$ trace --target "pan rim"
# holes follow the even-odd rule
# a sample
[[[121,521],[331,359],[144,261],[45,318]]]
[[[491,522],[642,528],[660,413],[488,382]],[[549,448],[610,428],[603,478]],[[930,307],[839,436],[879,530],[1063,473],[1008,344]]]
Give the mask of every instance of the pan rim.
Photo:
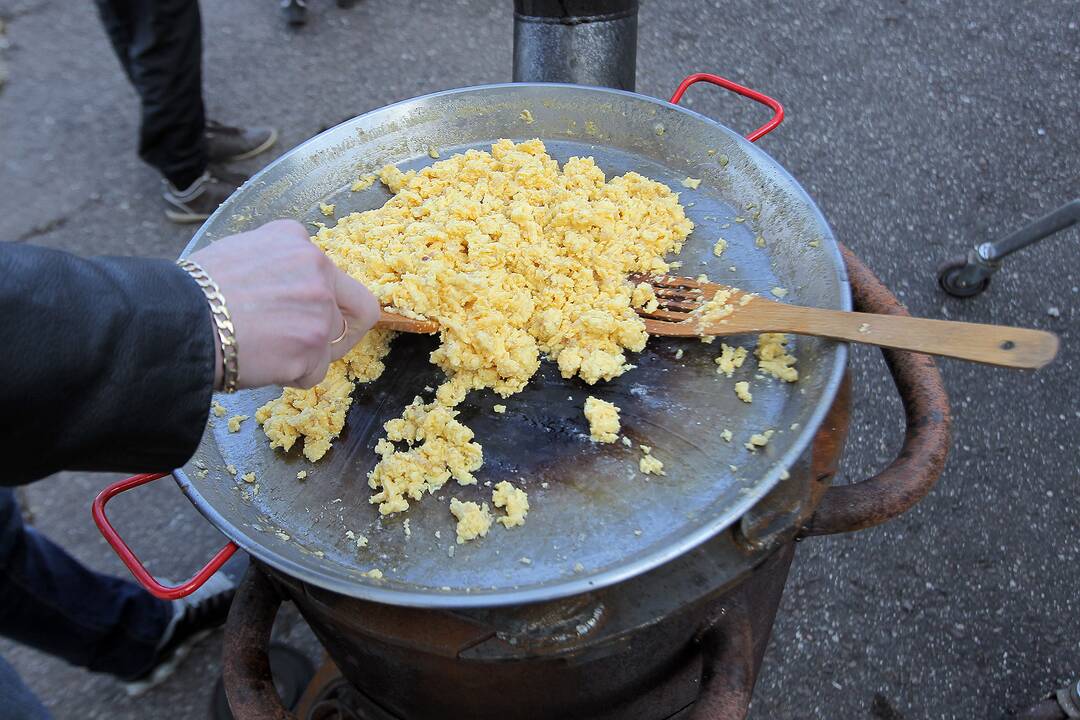
[[[203,497],[182,467],[172,472],[179,487],[199,512],[218,530],[255,558],[294,578],[329,591],[364,600],[408,607],[454,609],[492,607],[548,601],[592,591],[641,576],[687,553],[727,529],[777,485],[783,473],[806,452],[837,395],[846,369],[849,349],[847,343],[830,343],[833,359],[818,402],[795,439],[758,482],[723,514],[703,523],[676,541],[650,550],[621,565],[525,587],[484,588],[471,593],[460,590],[443,591],[435,587],[413,590],[395,587],[392,579],[388,582],[354,580],[320,574],[311,567],[284,556],[228,519]],[[822,230],[822,246],[837,271],[841,310],[852,310],[850,282],[834,233],[817,204],[785,168],[756,145],[715,120],[680,105],[633,92],[609,88],[558,83],[496,83],[450,89],[409,98],[367,112],[326,129],[287,152],[249,178],[237,191],[259,180],[273,168],[344,125],[358,124],[365,118],[439,97],[518,88],[588,91],[628,97],[689,115],[738,140],[741,147],[786,183]],[[231,209],[223,202],[193,236],[180,257],[185,257],[196,249],[218,217]]]

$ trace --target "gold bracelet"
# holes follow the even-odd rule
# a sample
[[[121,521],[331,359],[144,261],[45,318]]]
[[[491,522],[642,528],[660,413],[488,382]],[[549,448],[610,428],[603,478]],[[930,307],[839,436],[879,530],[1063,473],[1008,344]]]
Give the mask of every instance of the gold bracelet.
[[[223,358],[223,390],[227,393],[236,392],[238,374],[237,343],[234,329],[224,296],[215,282],[197,262],[181,258],[176,263],[195,280],[207,299],[217,331]]]

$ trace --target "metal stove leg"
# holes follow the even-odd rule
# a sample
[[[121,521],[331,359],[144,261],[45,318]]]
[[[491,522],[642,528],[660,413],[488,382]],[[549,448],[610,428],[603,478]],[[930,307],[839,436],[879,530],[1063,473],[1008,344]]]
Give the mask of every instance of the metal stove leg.
[[[719,614],[700,638],[703,656],[702,691],[686,720],[743,720],[746,716],[793,558],[795,544],[791,541],[779,549],[744,583],[732,592],[730,601],[724,603]]]
[[[268,650],[273,623],[282,600],[266,575],[252,561],[236,592],[225,627],[223,657],[223,677],[230,708],[236,720],[296,720],[295,716],[283,706],[273,683]]]

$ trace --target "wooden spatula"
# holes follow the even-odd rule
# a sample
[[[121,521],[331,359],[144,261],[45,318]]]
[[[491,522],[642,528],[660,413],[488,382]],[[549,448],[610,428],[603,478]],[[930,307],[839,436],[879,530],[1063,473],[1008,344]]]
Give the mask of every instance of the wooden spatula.
[[[647,282],[652,286],[661,305],[655,312],[642,312],[648,334],[670,336],[719,336],[747,333],[788,332],[956,358],[1005,367],[1035,369],[1046,365],[1057,355],[1059,338],[1053,333],[1023,328],[822,309],[791,305],[750,294],[738,289],[683,277],[633,275],[630,279],[634,283]],[[731,292],[725,303],[734,307],[730,314],[708,322],[701,321],[712,313],[702,308],[720,292]]]

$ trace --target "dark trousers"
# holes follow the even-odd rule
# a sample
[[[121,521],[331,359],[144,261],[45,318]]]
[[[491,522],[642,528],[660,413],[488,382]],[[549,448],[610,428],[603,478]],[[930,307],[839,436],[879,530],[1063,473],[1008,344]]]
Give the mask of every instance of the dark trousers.
[[[155,598],[133,582],[97,573],[84,566],[47,538],[24,524],[12,490],[0,487],[0,635],[93,671],[107,673],[126,679],[138,677],[152,667],[158,644],[172,616],[172,603]],[[0,660],[0,699],[25,697],[28,691],[17,686],[18,676]]]
[[[179,189],[185,189],[205,171],[207,162],[203,135],[205,120],[202,92],[202,35],[198,0],[96,0],[103,23],[122,66],[141,100],[141,123],[138,154]]]

